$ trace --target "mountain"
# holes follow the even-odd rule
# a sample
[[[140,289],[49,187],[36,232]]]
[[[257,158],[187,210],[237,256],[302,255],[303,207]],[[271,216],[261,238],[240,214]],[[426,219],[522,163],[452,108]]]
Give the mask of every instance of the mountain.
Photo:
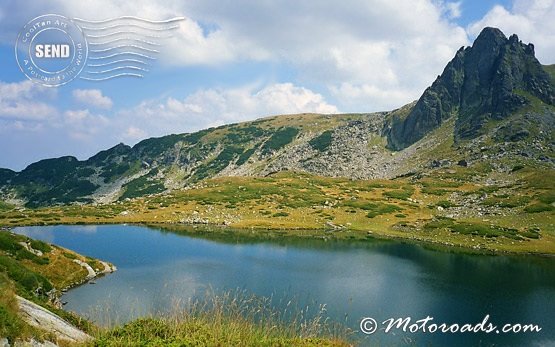
[[[391,121],[388,131],[388,144],[393,148],[399,150],[414,143],[452,117],[456,117],[455,128],[455,136],[456,140],[474,138],[485,131],[484,124],[489,120],[502,120],[537,99],[549,105],[555,105],[555,90],[551,78],[535,57],[533,44],[523,44],[515,34],[508,38],[497,28],[484,28],[471,47],[461,48],[447,65],[441,76],[426,90],[406,118],[394,117]]]
[[[499,29],[485,28],[470,47],[461,48],[442,73],[417,101],[390,112],[332,115],[306,114],[276,116],[238,124],[232,124],[188,134],[176,134],[144,140],[132,147],[120,144],[83,161],[70,156],[43,160],[32,164],[20,172],[0,168],[0,199],[12,204],[34,207],[70,203],[104,203],[188,187],[209,178],[221,176],[266,176],[283,170],[307,172],[317,175],[355,179],[386,178],[415,175],[432,175],[436,170],[457,167],[468,168],[467,180],[487,180],[495,172],[510,172],[520,165],[555,169],[555,86],[554,82],[555,66],[542,66],[534,56],[534,45],[521,43],[515,34],[507,39]]]

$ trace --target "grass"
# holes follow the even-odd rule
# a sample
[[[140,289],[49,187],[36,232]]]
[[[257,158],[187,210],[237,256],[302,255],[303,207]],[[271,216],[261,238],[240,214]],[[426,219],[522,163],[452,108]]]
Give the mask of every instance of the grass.
[[[112,329],[99,329],[94,333],[95,341],[87,344],[89,346],[308,346],[349,346],[348,340],[351,334],[346,328],[329,322],[325,315],[325,306],[299,308],[294,300],[287,301],[283,310],[276,310],[271,302],[272,298],[259,297],[242,291],[230,291],[219,295],[209,292],[202,299],[188,302],[183,305],[177,305],[175,311],[160,317],[145,317]]]
[[[22,236],[9,234],[11,233],[2,232],[0,235],[0,250],[14,257],[15,259],[20,260],[27,259],[37,264],[48,264],[49,259],[45,257],[40,257],[26,249],[21,243],[27,243],[28,239]],[[46,251],[52,250],[50,247],[39,241],[34,241],[34,244],[38,247]]]
[[[23,336],[27,336],[29,328],[28,327],[18,314],[18,309],[15,297],[15,289],[13,284],[4,273],[0,273],[0,291],[3,295],[0,295],[0,336],[7,338],[9,342],[13,343],[16,338]]]
[[[396,199],[404,200],[408,200],[414,194],[415,190],[412,186],[408,185],[399,190],[395,190],[387,191],[383,193],[384,196]]]
[[[479,236],[488,238],[505,237],[509,239],[520,240],[527,238],[538,239],[539,233],[528,230],[521,232],[517,229],[502,227],[484,223],[476,223],[456,221],[450,218],[439,218],[425,224],[424,228],[428,230],[442,229],[446,229],[454,233],[459,233],[465,235]]]
[[[278,212],[274,214],[273,213],[272,217],[286,217],[290,215],[286,212]]]
[[[529,205],[524,208],[524,211],[530,213],[539,213],[543,212],[554,211],[555,209],[554,205],[550,205],[543,203],[536,203]]]
[[[13,209],[14,207],[13,205],[5,202],[0,201],[0,211],[9,211]]]

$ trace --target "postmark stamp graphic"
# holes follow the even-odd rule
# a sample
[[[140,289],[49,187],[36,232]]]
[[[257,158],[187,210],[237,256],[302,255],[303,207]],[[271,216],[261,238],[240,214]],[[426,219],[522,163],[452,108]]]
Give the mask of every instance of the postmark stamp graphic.
[[[88,54],[88,45],[86,37],[80,27],[72,20],[61,15],[53,14],[46,14],[33,19],[26,24],[19,33],[15,46],[15,53],[17,62],[21,70],[29,80],[51,87],[61,86],[76,78],[83,69],[86,63]]]
[[[186,17],[176,17],[164,20],[152,20],[131,16],[124,16],[101,20],[89,20],[78,18],[70,18],[55,14],[48,14],[34,18],[23,27],[18,36],[15,47],[16,60],[21,70],[30,80],[52,87],[63,85],[78,77],[83,80],[94,81],[103,81],[124,77],[143,77],[151,63],[156,60],[164,41],[172,37],[171,32],[179,28],[179,22],[184,21]]]

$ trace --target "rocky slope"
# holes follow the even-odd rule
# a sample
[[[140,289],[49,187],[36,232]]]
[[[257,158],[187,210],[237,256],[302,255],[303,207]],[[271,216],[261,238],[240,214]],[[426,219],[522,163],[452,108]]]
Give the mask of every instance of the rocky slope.
[[[30,165],[20,173],[0,168],[0,199],[9,204],[31,207],[71,203],[104,203],[183,188],[208,178],[222,176],[263,176],[285,170],[303,171],[319,175],[357,179],[370,178],[390,178],[410,174],[425,174],[439,167],[460,166],[478,167],[485,163],[500,171],[511,171],[517,164],[555,168],[555,120],[553,66],[543,66],[534,58],[534,45],[521,43],[515,34],[507,39],[499,29],[485,28],[471,47],[461,48],[439,77],[423,94],[419,100],[394,111],[368,114],[321,115],[309,114],[277,116],[239,124],[233,124],[189,134],[177,134],[145,140],[132,147],[120,144],[83,161],[70,157],[43,160]]]

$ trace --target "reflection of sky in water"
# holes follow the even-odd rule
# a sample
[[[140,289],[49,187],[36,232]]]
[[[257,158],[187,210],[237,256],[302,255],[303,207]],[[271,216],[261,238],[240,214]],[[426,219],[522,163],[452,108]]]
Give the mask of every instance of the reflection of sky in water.
[[[54,234],[55,230],[59,230],[60,226],[43,226],[39,227],[17,227],[17,233],[27,236],[31,238],[39,239],[47,242],[54,243],[55,236]],[[65,229],[64,232],[72,233],[85,234],[93,234],[97,232],[97,225],[88,225],[86,226],[79,226],[79,228],[74,227]]]
[[[295,298],[300,304],[326,304],[328,315],[339,321],[345,321],[355,329],[361,317],[372,316],[379,320],[395,317],[412,316],[415,320],[431,315],[439,323],[478,323],[489,313],[492,322],[498,324],[513,322],[541,324],[544,329],[541,335],[465,336],[416,335],[411,337],[417,344],[450,345],[471,345],[496,343],[504,345],[530,345],[534,341],[550,341],[555,337],[555,259],[533,257],[477,256],[431,251],[416,245],[370,240],[364,243],[324,242],[313,240],[248,243],[224,243],[172,234],[135,226],[60,226],[56,227],[17,228],[17,232],[55,243],[82,253],[112,262],[118,267],[118,272],[98,279],[96,285],[85,285],[68,292],[63,298],[68,304],[66,308],[91,317],[102,324],[129,319],[149,313],[167,312],[175,309],[176,302],[186,303],[191,297],[200,296],[208,287],[217,290],[245,289],[250,293],[274,297],[277,305],[286,297]],[[389,345],[400,341],[401,335],[382,335],[370,336],[367,341]]]

